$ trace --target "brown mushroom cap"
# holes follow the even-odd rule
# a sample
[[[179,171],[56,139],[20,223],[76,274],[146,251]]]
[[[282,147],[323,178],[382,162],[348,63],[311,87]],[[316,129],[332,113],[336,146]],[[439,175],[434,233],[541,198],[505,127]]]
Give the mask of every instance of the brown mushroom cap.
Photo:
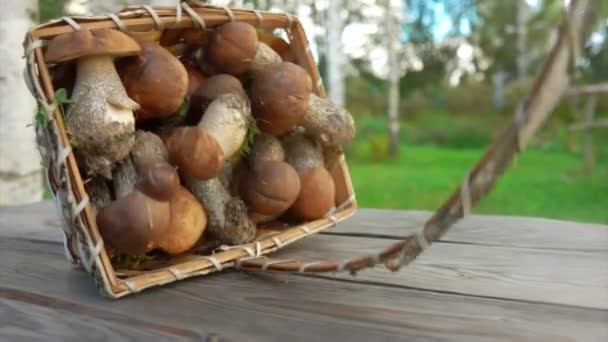
[[[175,168],[163,161],[160,161],[156,163],[148,166],[144,170],[140,170],[138,180],[135,187],[147,195],[159,201],[168,201],[179,188],[179,177]]]
[[[224,155],[221,147],[213,137],[203,130],[198,127],[192,127],[188,126],[175,128],[165,140],[169,155],[170,162],[178,167],[187,176],[200,180],[205,180],[215,177],[221,172],[224,162]]]
[[[154,241],[167,230],[170,220],[170,209],[169,202],[163,202],[152,199],[139,191],[135,191],[130,194],[115,201],[109,206],[100,210],[96,219],[99,231],[103,238],[105,244],[110,251],[116,254],[140,255],[150,251],[155,247]]]
[[[288,214],[294,218],[307,221],[322,218],[334,206],[335,192],[335,186],[332,177],[326,169],[319,167],[302,170],[299,172],[301,187],[301,191],[293,205],[288,209]]]
[[[184,42],[189,48],[193,48],[201,46],[205,44],[208,40],[208,36],[207,31],[197,28],[188,28],[183,31],[182,36]]]
[[[261,131],[273,135],[281,135],[289,131],[302,121],[308,109],[310,96],[312,89],[312,80],[306,71],[301,67],[292,63],[286,62],[274,65],[257,73],[253,81],[251,89],[251,97],[253,114]]]
[[[250,209],[258,213],[269,215],[275,215],[283,212],[292,205],[298,196],[300,189],[300,181],[297,173],[294,168],[285,162],[277,161],[260,161],[254,166],[250,173],[246,183],[243,184],[243,198]]]
[[[121,60],[117,65],[117,69],[128,95],[140,105],[141,109],[136,112],[136,118],[141,121],[153,118],[162,118],[174,115],[183,102],[188,90],[188,74],[184,66],[174,55],[158,44],[150,42],[140,42],[142,50],[139,56]]]
[[[202,206],[190,192],[181,186],[170,200],[170,218],[169,227],[164,235],[158,239],[157,244],[160,249],[171,255],[175,255],[183,253],[192,248],[200,238],[205,230],[207,222],[207,216]]]
[[[211,102],[220,96],[226,94],[235,94],[247,99],[247,96],[239,79],[228,74],[219,74],[207,78],[194,92],[190,98],[190,109],[187,122],[193,124],[195,124],[199,122],[207,107]]]
[[[210,63],[223,72],[238,76],[243,74],[248,71],[250,65],[256,53],[258,42],[257,32],[253,26],[243,22],[232,21],[222,25],[215,31],[210,39],[206,55]]]
[[[129,56],[138,54],[141,49],[137,42],[126,34],[116,30],[110,29],[99,29],[95,30],[81,30],[59,35],[54,38],[48,46],[45,56],[46,63],[59,63],[77,59],[87,56],[92,56],[107,55],[115,57]]]

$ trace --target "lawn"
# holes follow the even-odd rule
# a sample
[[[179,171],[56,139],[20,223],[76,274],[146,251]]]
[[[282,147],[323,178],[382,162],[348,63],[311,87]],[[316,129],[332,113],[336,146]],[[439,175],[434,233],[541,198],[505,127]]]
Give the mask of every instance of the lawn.
[[[586,175],[581,172],[582,163],[578,155],[565,152],[552,152],[532,150],[521,155],[513,166],[499,182],[488,198],[483,201],[479,207],[474,209],[474,213],[508,215],[531,216],[599,223],[608,223],[608,164],[604,161],[597,167],[593,175]],[[462,180],[467,171],[471,168],[483,153],[483,149],[454,149],[434,147],[424,147],[406,145],[402,147],[401,158],[397,161],[383,161],[379,162],[367,161],[363,158],[351,158],[349,164],[360,207],[434,210],[440,205]]]

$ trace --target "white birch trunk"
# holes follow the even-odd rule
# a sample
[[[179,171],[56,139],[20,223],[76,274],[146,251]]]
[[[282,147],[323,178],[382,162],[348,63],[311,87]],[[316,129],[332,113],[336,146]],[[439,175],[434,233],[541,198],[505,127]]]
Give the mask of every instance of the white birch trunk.
[[[343,0],[333,0],[329,2],[328,17],[328,34],[327,57],[329,97],[332,101],[339,105],[344,105],[344,99],[343,54],[342,36],[343,26],[342,10],[343,4]]]
[[[26,31],[33,26],[32,13],[37,13],[37,0],[20,0],[18,1],[0,1],[0,10],[3,17],[0,21],[0,43],[2,47],[0,51],[0,78],[0,205],[31,203],[42,199],[43,187],[40,158],[35,143],[34,127],[28,125],[33,124],[36,104],[26,86],[22,76],[22,72],[25,66],[25,61],[22,57],[23,52],[22,43]]]
[[[517,36],[516,43],[517,57],[516,61],[517,71],[517,79],[522,80],[526,79],[528,66],[527,39],[527,26],[529,14],[527,0],[517,0],[516,30]]]
[[[400,25],[402,14],[402,9],[401,1],[397,0],[386,0],[386,14],[388,42],[387,51],[389,75],[388,113],[389,155],[394,158],[399,157],[399,89],[401,74],[400,62],[398,56],[401,47],[400,34]]]

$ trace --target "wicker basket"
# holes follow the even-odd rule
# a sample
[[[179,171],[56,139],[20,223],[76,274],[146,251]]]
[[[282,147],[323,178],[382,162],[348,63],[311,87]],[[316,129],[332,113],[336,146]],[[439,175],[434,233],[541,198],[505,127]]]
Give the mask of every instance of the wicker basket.
[[[93,30],[103,28],[119,29],[126,32],[161,31],[195,27],[205,31],[232,20],[243,21],[268,31],[279,29],[285,31],[297,63],[307,71],[313,80],[314,92],[320,96],[325,96],[321,79],[313,58],[301,23],[291,15],[207,6],[197,1],[186,1],[175,7],[127,7],[121,13],[100,17],[81,17],[63,18],[38,26],[28,33],[24,45],[27,62],[25,77],[31,91],[38,101],[41,112],[48,120],[37,120],[36,129],[39,149],[47,170],[48,183],[55,197],[59,214],[64,224],[66,256],[89,272],[102,293],[112,298],[118,298],[156,286],[233,267],[245,258],[254,258],[273,252],[286,245],[330,227],[354,214],[356,207],[353,190],[346,162],[342,154],[332,173],[336,184],[336,209],[328,214],[325,218],[280,230],[260,229],[256,242],[247,245],[225,246],[211,255],[200,255],[192,254],[179,257],[152,270],[140,271],[119,270],[114,268],[106,251],[95,220],[95,210],[89,202],[84,183],[69,142],[64,121],[55,99],[55,92],[44,57],[44,47],[47,41],[57,35],[75,30]]]

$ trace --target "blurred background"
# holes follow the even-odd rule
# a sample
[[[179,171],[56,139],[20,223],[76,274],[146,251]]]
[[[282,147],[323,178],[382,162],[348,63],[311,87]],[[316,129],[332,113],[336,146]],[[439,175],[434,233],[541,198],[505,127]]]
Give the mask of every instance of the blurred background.
[[[510,121],[515,108],[527,92],[555,39],[568,2],[561,0],[514,0],[508,1],[462,0],[337,0],[328,1],[259,0],[255,1],[207,1],[213,4],[293,13],[299,17],[305,28],[330,98],[346,106],[355,117],[358,129],[356,141],[345,148],[360,207],[435,210],[455,188],[493,140]],[[534,216],[608,224],[608,95],[565,96],[543,129],[475,213]],[[1,0],[0,42],[4,48],[0,52],[0,205],[24,203],[40,200],[45,194],[38,154],[35,147],[32,124],[35,106],[21,78],[23,64],[21,43],[27,29],[36,23],[71,14],[102,14],[116,11],[128,4],[175,5],[177,1]],[[576,64],[574,84],[600,84],[608,78],[607,6],[598,0],[598,20]]]

